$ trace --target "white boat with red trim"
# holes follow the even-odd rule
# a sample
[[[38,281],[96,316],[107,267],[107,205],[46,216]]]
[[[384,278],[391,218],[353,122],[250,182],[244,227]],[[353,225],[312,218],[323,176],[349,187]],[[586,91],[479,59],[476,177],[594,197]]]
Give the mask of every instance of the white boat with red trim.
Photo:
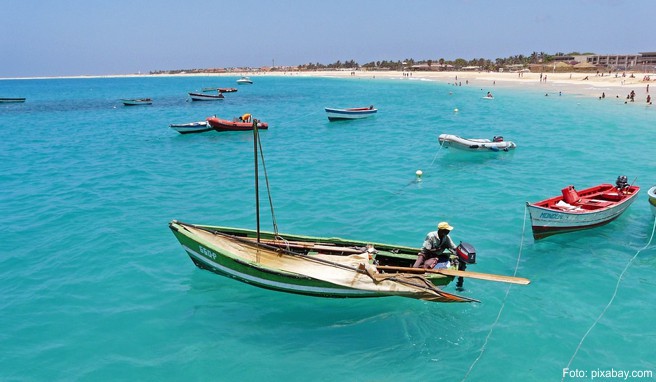
[[[570,185],[561,190],[562,195],[557,196],[534,203],[527,202],[527,206],[531,219],[533,236],[536,240],[556,234],[597,227],[608,223],[619,217],[633,202],[639,192],[640,187],[628,184],[626,176],[619,176],[615,185],[607,184],[602,184],[578,191]]]
[[[369,117],[376,114],[378,110],[372,105],[368,107],[347,108],[343,109],[326,107],[325,110],[327,114],[329,121],[345,120],[358,119]]]

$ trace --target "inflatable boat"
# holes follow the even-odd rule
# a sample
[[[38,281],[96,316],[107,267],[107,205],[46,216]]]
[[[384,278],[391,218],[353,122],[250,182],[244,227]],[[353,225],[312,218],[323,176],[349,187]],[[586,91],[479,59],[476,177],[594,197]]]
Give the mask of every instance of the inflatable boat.
[[[492,140],[488,139],[479,139],[463,138],[455,135],[447,134],[441,134],[438,138],[440,145],[447,147],[451,147],[467,151],[508,151],[516,147],[515,143],[511,141],[504,141],[502,136],[495,136]]]

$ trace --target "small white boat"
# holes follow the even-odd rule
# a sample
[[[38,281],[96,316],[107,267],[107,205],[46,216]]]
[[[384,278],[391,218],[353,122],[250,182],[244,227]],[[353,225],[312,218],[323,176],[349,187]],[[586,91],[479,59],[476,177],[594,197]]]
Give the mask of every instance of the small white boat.
[[[326,107],[325,110],[327,114],[329,121],[331,121],[357,119],[365,118],[377,114],[377,108],[376,110],[373,105],[368,107],[350,108],[344,109],[332,108]]]
[[[204,132],[208,131],[213,130],[213,127],[208,124],[207,121],[200,121],[196,122],[181,124],[171,124],[169,127],[181,134],[198,133]]]
[[[656,186],[652,186],[648,191],[648,198],[651,208],[652,213],[656,218]]]
[[[495,136],[493,140],[487,139],[479,139],[463,138],[455,135],[447,134],[441,134],[438,138],[441,146],[450,147],[467,151],[491,151],[495,152],[502,151],[508,151],[516,148],[516,144],[511,141],[504,141],[502,136]]]
[[[237,80],[237,84],[243,85],[244,84],[253,84],[253,81],[249,78],[244,76]]]
[[[225,98],[222,93],[220,93],[216,95],[209,94],[197,93],[189,92],[191,93],[188,93],[192,100],[193,101],[209,101],[222,100]]]

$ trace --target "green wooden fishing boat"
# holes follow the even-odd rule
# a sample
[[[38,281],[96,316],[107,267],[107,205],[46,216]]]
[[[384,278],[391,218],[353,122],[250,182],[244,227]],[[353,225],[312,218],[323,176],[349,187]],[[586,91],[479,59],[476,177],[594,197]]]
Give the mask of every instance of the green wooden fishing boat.
[[[176,220],[170,222],[169,227],[195,265],[220,275],[263,288],[284,292],[313,296],[346,298],[399,296],[438,302],[467,302],[478,301],[471,298],[446,292],[438,287],[448,285],[455,277],[471,277],[489,280],[527,284],[528,280],[518,278],[483,274],[453,269],[426,270],[422,268],[412,268],[420,248],[337,238],[327,238],[279,233],[271,204],[274,232],[260,231],[258,172],[258,146],[261,152],[257,125],[258,121],[254,119],[255,204],[256,230],[184,223]]]
[[[442,291],[437,287],[446,285],[453,280],[454,276],[435,272],[423,275],[424,270],[416,269],[421,274],[397,272],[380,273],[372,263],[382,266],[405,268],[410,267],[417,257],[418,248],[350,240],[284,234],[260,231],[260,242],[257,241],[257,232],[253,230],[225,227],[187,224],[175,220],[168,224],[193,262],[200,268],[263,288],[292,293],[323,297],[370,297],[401,296],[441,302],[467,302],[476,300]]]

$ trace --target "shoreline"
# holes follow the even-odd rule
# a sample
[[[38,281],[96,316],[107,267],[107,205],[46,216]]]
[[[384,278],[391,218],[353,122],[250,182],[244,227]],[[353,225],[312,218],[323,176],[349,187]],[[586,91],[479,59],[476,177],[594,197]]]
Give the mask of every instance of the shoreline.
[[[601,98],[602,94],[607,98],[618,99],[630,103],[647,105],[647,95],[653,105],[654,100],[650,92],[656,92],[656,74],[631,72],[624,75],[606,73],[602,76],[594,72],[540,73],[525,72],[521,73],[503,72],[447,71],[440,72],[420,71],[407,72],[394,71],[347,71],[278,71],[272,72],[250,71],[239,71],[223,73],[132,74],[104,75],[90,75],[43,77],[0,78],[1,80],[63,79],[158,77],[235,77],[247,75],[254,78],[262,76],[299,77],[325,77],[363,79],[367,78],[374,79],[423,80],[440,82],[458,86],[479,86],[487,92],[495,88],[520,88],[537,91],[545,91],[546,95],[561,92],[565,94]],[[627,98],[631,91],[635,92],[634,103]]]

